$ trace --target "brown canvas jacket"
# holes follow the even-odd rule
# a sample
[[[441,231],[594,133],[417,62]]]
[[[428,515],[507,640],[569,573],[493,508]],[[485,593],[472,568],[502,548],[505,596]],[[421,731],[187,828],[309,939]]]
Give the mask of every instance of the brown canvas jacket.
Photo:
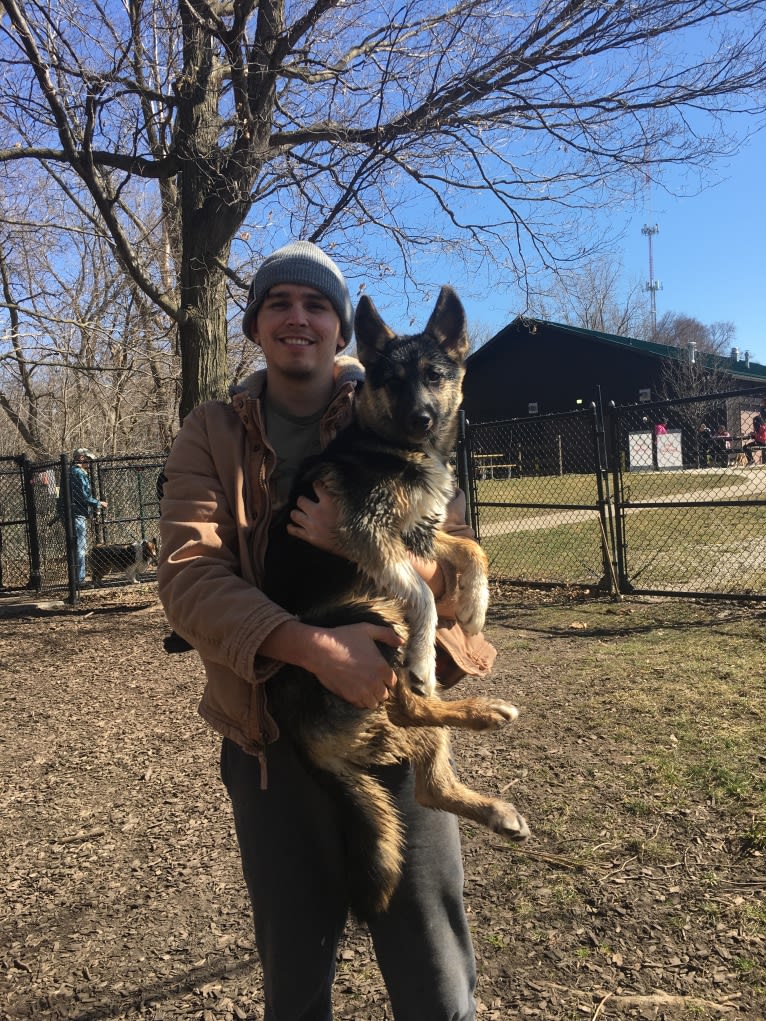
[[[166,462],[160,527],[162,540],[158,577],[158,591],[170,625],[198,651],[208,678],[198,710],[212,728],[261,758],[266,745],[278,737],[278,728],[266,708],[264,684],[282,665],[257,653],[269,633],[292,616],[260,592],[271,511],[269,480],[275,464],[275,453],[264,436],[261,401],[266,375],[261,370],[232,391],[230,403],[214,401],[203,404],[187,416]],[[483,675],[492,667],[496,650],[480,636],[467,637],[449,618],[439,620],[440,665],[447,685],[468,673]],[[337,358],[335,395],[320,425],[323,446],[350,421],[354,392],[364,370],[354,359]],[[458,491],[450,507],[446,530],[471,537],[472,532],[465,523],[465,497]],[[443,605],[448,605],[457,580],[446,573],[447,589]]]

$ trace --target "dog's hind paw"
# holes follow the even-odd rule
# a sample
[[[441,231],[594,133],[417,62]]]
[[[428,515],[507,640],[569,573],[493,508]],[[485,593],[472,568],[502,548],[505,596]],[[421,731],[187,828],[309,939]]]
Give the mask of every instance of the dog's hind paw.
[[[509,803],[496,808],[493,819],[490,823],[490,829],[507,839],[516,842],[524,842],[531,834],[525,819]]]
[[[486,707],[488,711],[493,728],[499,728],[509,722],[516,720],[519,714],[517,707],[510,703],[497,699],[491,699],[486,701]]]

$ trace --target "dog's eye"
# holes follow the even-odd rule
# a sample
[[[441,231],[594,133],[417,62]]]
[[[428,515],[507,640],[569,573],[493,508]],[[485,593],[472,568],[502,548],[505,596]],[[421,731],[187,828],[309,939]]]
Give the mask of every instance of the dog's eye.
[[[430,384],[439,384],[443,378],[442,374],[438,369],[431,367],[426,371],[425,376],[426,382]]]

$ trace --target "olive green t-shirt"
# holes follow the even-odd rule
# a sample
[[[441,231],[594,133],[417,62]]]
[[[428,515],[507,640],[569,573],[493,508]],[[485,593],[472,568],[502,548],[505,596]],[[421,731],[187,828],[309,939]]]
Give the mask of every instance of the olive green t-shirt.
[[[270,399],[267,389],[264,400],[265,425],[269,442],[276,453],[277,465],[271,479],[273,510],[278,511],[286,503],[293,483],[300,466],[306,457],[318,454],[321,450],[320,439],[320,423],[324,413],[324,409],[310,416],[305,417],[293,415],[276,406]]]

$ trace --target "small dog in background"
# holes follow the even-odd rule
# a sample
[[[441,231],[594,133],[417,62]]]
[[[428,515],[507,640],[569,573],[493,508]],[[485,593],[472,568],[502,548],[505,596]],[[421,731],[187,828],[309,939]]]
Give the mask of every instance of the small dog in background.
[[[151,567],[156,567],[158,563],[158,548],[156,540],[145,540],[127,544],[99,544],[94,546],[89,553],[89,559],[91,575],[94,584],[101,584],[106,575],[114,573],[124,573],[130,583],[139,583],[138,575],[145,573]]]

